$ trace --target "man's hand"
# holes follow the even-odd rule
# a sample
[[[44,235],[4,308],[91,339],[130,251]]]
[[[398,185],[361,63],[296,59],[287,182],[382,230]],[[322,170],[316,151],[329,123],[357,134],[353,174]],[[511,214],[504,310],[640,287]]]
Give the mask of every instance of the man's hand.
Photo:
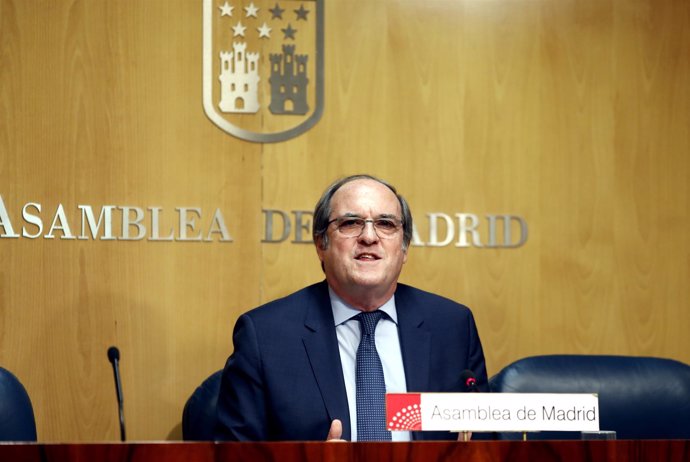
[[[460,432],[459,431],[457,440],[460,441],[466,442],[470,440],[472,437],[472,432],[468,432],[464,431],[466,432]]]
[[[338,419],[334,419],[331,424],[326,441],[329,442],[343,442],[346,441],[342,439],[342,422]]]

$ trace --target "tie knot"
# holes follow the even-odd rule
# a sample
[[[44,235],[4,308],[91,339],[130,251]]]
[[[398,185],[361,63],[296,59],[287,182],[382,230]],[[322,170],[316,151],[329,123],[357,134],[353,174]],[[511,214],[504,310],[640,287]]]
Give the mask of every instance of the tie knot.
[[[360,321],[361,330],[364,335],[373,335],[377,324],[384,314],[384,312],[379,310],[369,312],[362,312],[355,317]]]

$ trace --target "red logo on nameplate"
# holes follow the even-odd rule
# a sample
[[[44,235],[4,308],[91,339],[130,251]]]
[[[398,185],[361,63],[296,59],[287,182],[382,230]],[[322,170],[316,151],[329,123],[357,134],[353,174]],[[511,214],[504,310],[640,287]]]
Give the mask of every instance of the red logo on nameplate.
[[[391,431],[414,431],[422,429],[421,402],[421,394],[417,393],[406,393],[402,394],[386,394],[387,424],[387,429]]]

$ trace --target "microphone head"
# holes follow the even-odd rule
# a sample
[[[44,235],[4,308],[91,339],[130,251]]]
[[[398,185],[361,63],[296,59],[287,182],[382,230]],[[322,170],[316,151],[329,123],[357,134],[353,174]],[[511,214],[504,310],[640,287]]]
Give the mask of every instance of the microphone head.
[[[472,391],[476,390],[477,385],[477,381],[474,373],[470,370],[464,370],[461,374],[461,382],[465,387],[466,391]]]
[[[115,361],[119,361],[120,357],[120,353],[118,348],[115,346],[111,346],[110,348],[109,346],[107,353],[109,361],[112,363]]]

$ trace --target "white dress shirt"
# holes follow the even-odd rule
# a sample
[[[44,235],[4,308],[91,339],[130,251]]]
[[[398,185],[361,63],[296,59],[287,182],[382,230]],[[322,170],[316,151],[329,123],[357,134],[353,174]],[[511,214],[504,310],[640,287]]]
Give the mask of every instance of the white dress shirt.
[[[351,426],[351,441],[357,441],[356,386],[356,355],[361,336],[360,324],[358,320],[352,318],[361,312],[347,304],[328,287],[335,324],[344,379],[346,388]],[[387,393],[403,393],[407,392],[405,374],[397,326],[397,314],[394,296],[378,309],[385,312],[387,316],[382,317],[375,330],[375,343],[382,364]],[[392,441],[411,441],[410,432],[392,432]]]

